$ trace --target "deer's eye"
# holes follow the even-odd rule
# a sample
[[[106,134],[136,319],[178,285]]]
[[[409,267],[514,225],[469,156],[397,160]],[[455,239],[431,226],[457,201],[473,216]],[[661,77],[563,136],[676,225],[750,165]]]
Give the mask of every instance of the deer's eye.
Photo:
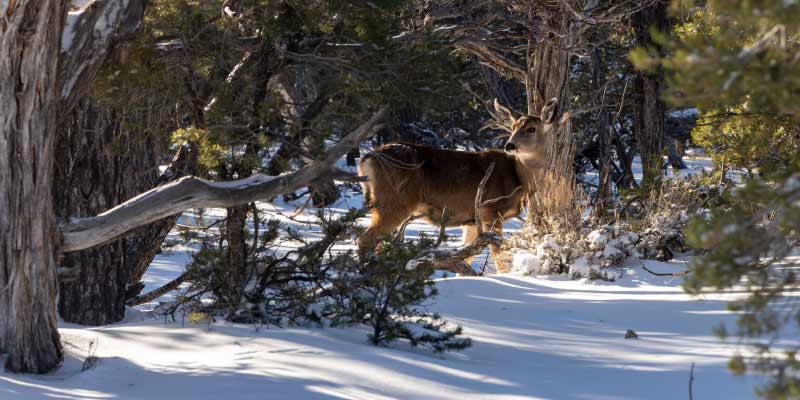
[[[526,132],[529,134],[535,134],[536,132],[536,127],[528,127],[527,129],[526,127]]]

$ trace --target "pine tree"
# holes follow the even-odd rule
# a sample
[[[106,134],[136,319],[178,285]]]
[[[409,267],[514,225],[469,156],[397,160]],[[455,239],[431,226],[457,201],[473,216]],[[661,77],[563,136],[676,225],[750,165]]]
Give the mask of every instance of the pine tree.
[[[669,71],[670,92],[668,97],[673,103],[698,107],[701,113],[700,126],[694,133],[699,142],[708,148],[718,165],[720,178],[725,178],[725,171],[734,168],[747,169],[742,185],[734,185],[723,195],[723,205],[712,212],[710,218],[695,221],[690,236],[693,245],[708,251],[691,263],[691,273],[685,283],[686,291],[700,293],[707,288],[719,289],[744,288],[750,295],[731,304],[730,309],[740,313],[734,330],[721,325],[716,332],[723,337],[734,334],[753,344],[753,356],[735,356],[729,364],[733,372],[740,373],[750,370],[768,374],[771,379],[757,390],[758,395],[771,399],[797,398],[800,394],[800,365],[795,358],[796,349],[790,346],[781,352],[770,346],[784,333],[800,324],[800,307],[786,303],[784,294],[797,290],[797,280],[793,268],[796,263],[790,256],[798,244],[797,232],[800,227],[800,160],[797,153],[800,116],[800,103],[794,100],[800,88],[800,44],[797,39],[800,32],[800,5],[794,2],[710,0],[700,7],[689,1],[675,2],[672,10],[685,21],[677,27],[678,41],[668,44],[672,55],[661,61]]]

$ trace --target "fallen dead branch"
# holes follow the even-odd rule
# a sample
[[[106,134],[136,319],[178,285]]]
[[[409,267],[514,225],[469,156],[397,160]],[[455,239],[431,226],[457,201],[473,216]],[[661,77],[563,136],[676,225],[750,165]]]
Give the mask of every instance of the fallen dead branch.
[[[313,163],[293,173],[276,177],[257,174],[241,180],[226,182],[213,182],[189,176],[153,189],[129,200],[95,217],[68,219],[59,225],[62,235],[62,251],[67,252],[78,251],[105,243],[124,235],[136,228],[191,208],[230,207],[270,198],[299,189],[318,177],[330,173],[335,162],[376,129],[380,120],[386,113],[387,108],[384,107],[337,144],[328,150],[324,159]]]
[[[653,271],[649,269],[645,266],[643,262],[639,261],[640,264],[642,268],[643,269],[647,272],[655,276],[684,276],[689,274],[690,272],[689,270],[679,271],[680,272],[666,273],[661,273]]]
[[[439,248],[429,250],[423,253],[422,255],[411,260],[406,265],[407,270],[415,268],[421,263],[426,262],[430,262],[435,269],[445,270],[467,276],[475,276],[479,275],[464,261],[467,258],[477,256],[487,246],[491,244],[499,245],[502,239],[496,234],[492,232],[485,232],[478,235],[478,238],[472,243],[456,248],[443,249]]]
[[[130,307],[136,306],[150,302],[173,290],[177,289],[182,283],[184,283],[189,276],[189,272],[187,271],[182,274],[175,279],[156,289],[145,294],[137,296],[127,301],[126,305]]]

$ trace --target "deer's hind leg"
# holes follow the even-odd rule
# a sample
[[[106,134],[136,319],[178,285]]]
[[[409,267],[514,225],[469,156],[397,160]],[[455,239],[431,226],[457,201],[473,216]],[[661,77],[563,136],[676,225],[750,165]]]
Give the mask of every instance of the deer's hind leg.
[[[389,235],[396,229],[411,215],[416,202],[412,195],[403,190],[403,185],[391,180],[387,175],[388,167],[384,166],[374,157],[365,157],[358,165],[359,175],[368,176],[368,182],[362,182],[366,202],[371,208],[371,221],[370,225],[358,240],[359,253],[363,254],[367,251],[374,250],[381,236]]]
[[[394,208],[375,206],[371,212],[371,221],[370,225],[363,234],[359,237],[358,242],[359,252],[364,253],[365,251],[374,250],[378,243],[381,237],[391,234],[412,214],[412,210],[404,208]]]

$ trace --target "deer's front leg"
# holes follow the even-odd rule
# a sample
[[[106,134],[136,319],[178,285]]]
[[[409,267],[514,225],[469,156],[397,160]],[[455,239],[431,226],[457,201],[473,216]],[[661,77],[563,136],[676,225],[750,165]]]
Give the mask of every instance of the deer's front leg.
[[[510,267],[507,262],[502,256],[503,252],[499,244],[490,244],[489,247],[490,253],[495,264],[495,267],[498,273],[506,273],[510,271]],[[492,231],[500,238],[502,239],[503,233],[503,219],[498,218],[488,222],[483,222],[483,228],[484,232]]]
[[[478,236],[478,230],[476,225],[462,225],[462,233],[463,245],[469,245],[473,243],[477,240]],[[471,263],[475,256],[469,257],[464,260],[467,265],[471,265]]]

